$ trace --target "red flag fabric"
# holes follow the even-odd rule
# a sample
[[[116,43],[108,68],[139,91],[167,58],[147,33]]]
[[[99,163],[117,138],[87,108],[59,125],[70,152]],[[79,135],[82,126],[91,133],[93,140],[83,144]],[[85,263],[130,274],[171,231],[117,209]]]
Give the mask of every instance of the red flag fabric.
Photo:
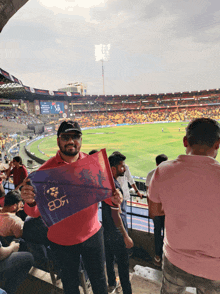
[[[30,178],[31,182],[35,189],[37,205],[43,219],[47,225],[49,227],[58,222],[70,216],[75,213],[88,207],[93,204],[108,198],[112,197],[112,192],[115,187],[111,170],[105,149],[103,149],[98,152],[85,158],[71,164],[64,165],[60,167],[36,171],[30,174],[28,178]]]

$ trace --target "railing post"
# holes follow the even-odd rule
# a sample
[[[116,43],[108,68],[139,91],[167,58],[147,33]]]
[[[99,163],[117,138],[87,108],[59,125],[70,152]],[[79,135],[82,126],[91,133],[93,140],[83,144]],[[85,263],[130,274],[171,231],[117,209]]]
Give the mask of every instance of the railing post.
[[[131,212],[130,216],[131,226],[131,232],[132,230],[132,196],[130,193],[130,214]]]

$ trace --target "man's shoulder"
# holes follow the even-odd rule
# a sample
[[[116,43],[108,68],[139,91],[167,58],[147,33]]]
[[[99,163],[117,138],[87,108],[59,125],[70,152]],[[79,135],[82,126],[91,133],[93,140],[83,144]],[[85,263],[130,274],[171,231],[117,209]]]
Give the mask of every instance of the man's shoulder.
[[[150,176],[155,172],[156,168],[152,170],[147,174],[147,178],[148,177]]]
[[[82,159],[88,157],[89,155],[83,152],[79,152],[79,159]]]
[[[56,164],[57,166],[56,156],[53,157],[49,159],[41,165],[39,169],[37,170],[41,170],[52,167]]]

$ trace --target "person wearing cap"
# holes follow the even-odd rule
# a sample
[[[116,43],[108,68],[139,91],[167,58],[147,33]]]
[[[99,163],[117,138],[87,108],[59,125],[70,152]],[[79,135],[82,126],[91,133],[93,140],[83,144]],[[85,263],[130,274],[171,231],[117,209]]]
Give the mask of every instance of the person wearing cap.
[[[107,286],[104,268],[104,256],[103,233],[98,217],[98,204],[93,204],[87,208],[55,224],[48,228],[47,236],[51,243],[51,248],[54,252],[58,260],[61,271],[61,278],[65,294],[80,294],[79,289],[79,279],[78,272],[81,254],[91,283],[94,294],[107,294]],[[55,168],[64,165],[72,163],[87,157],[88,155],[80,151],[82,143],[82,132],[78,123],[73,121],[63,121],[60,126],[57,133],[57,143],[59,147],[57,154],[42,165],[39,170],[50,168]],[[27,214],[33,217],[39,217],[40,214],[34,198],[33,187],[27,184],[23,186],[21,193],[22,197],[25,202],[24,208]],[[111,198],[112,202],[117,205],[121,204],[123,198],[119,190],[115,190]]]

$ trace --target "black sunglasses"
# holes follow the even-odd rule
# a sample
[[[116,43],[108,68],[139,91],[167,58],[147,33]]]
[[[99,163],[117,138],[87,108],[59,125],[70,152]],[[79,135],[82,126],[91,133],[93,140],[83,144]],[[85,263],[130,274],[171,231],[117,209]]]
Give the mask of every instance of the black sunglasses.
[[[81,138],[81,134],[62,134],[58,137],[61,138],[62,141],[69,141],[70,139],[73,140],[79,140]]]

